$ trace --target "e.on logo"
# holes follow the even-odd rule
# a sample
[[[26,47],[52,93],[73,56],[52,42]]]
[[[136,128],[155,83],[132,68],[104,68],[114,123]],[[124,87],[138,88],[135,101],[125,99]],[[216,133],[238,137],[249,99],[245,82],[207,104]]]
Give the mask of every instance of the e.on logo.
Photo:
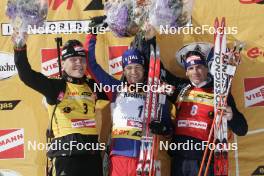
[[[65,3],[65,0],[49,0],[48,4],[49,2],[49,7],[52,7],[52,10],[56,10],[60,7],[58,6],[61,6],[64,1]],[[67,0],[67,10],[71,10],[73,4],[73,0]]]
[[[3,129],[5,130],[0,130],[0,159],[4,159],[19,158],[24,158],[24,129]]]
[[[264,51],[257,47],[252,47],[254,48],[250,48],[247,52],[247,56],[252,59],[255,59],[259,57],[264,57]]]
[[[264,106],[264,77],[260,77],[256,78],[248,78],[244,79],[244,86],[245,90],[244,95],[245,103],[245,107],[251,107],[260,106]]]

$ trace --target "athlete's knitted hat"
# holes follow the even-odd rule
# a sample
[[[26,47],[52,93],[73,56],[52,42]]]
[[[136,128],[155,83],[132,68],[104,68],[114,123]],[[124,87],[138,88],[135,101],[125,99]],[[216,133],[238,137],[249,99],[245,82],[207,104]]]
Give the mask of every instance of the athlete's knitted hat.
[[[86,57],[86,53],[81,42],[77,40],[68,40],[65,44],[62,49],[62,60],[66,60],[68,58],[78,56],[82,57]]]
[[[133,49],[129,49],[123,53],[122,58],[122,64],[123,68],[130,64],[136,63],[142,65],[144,68],[145,64],[145,60],[144,57],[138,49],[132,48]]]
[[[185,69],[186,69],[191,66],[194,65],[199,64],[203,65],[207,67],[207,64],[205,60],[205,57],[201,52],[197,51],[190,51],[186,53],[186,56],[184,60],[183,61]]]

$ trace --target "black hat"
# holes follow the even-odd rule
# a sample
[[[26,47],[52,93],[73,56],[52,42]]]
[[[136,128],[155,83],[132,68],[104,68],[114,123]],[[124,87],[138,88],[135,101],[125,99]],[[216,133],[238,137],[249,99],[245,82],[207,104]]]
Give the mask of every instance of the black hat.
[[[62,60],[66,60],[68,58],[78,56],[82,57],[86,57],[86,53],[81,42],[77,40],[68,40],[64,45],[62,49]]]

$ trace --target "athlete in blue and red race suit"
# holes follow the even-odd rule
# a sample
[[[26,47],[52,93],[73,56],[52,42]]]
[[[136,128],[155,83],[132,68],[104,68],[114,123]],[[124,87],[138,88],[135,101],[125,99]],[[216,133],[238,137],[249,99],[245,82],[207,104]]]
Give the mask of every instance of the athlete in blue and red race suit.
[[[137,91],[133,91],[127,90],[119,92],[117,88],[113,88],[110,95],[108,92],[109,99],[112,103],[112,118],[113,122],[112,131],[112,135],[110,159],[110,176],[122,176],[126,175],[132,176],[136,175],[136,169],[138,162],[141,142],[143,113],[144,113],[144,108],[146,97],[146,93],[141,90]],[[86,40],[86,44],[88,52],[88,66],[90,74],[97,83],[101,83],[103,85],[114,86],[120,85],[123,83],[128,83],[128,85],[134,85],[137,83],[146,83],[147,77],[147,65],[144,57],[138,49],[133,48],[128,50],[123,53],[122,58],[123,74],[124,80],[117,80],[104,71],[96,61],[95,51],[96,41],[96,35],[88,34]],[[165,135],[170,132],[170,117],[167,104],[164,104],[161,122],[166,128],[159,129],[151,128],[153,132]]]

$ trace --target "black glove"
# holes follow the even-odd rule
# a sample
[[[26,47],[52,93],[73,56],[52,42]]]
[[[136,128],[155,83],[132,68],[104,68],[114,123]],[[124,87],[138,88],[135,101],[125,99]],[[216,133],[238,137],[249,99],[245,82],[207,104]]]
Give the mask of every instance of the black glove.
[[[162,135],[166,135],[170,134],[170,132],[171,130],[161,122],[157,120],[153,120],[149,125],[149,127],[151,131],[153,134]]]
[[[97,16],[90,18],[91,22],[90,25],[93,26],[99,25],[105,23],[104,20],[108,17],[104,15],[105,16]]]
[[[97,27],[102,26],[106,28],[107,26],[108,28],[108,25],[105,21],[105,19],[108,17],[104,15],[105,16],[97,16],[90,18],[91,22],[90,21],[89,27]]]

